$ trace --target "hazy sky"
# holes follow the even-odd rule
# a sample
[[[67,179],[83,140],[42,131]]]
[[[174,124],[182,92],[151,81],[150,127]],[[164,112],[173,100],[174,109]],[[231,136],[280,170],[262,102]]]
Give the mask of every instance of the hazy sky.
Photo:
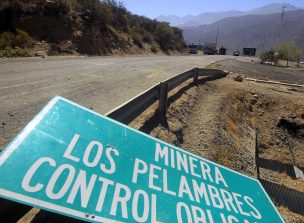
[[[193,15],[197,15],[203,12],[207,12],[212,11],[212,12],[232,10],[239,10],[243,11],[273,3],[288,3],[294,5],[298,7],[304,8],[304,0],[287,0],[283,1],[273,0],[122,0],[128,10],[136,14],[140,15],[144,15],[151,18],[154,18],[160,15],[177,15],[182,16],[190,14]]]

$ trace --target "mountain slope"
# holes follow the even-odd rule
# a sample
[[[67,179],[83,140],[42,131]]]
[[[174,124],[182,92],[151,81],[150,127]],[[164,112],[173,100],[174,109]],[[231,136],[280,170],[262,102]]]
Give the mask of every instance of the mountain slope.
[[[216,23],[197,27],[184,28],[183,33],[184,37],[188,43],[196,43],[215,42],[217,30],[218,25],[219,26],[218,47],[223,46],[228,49],[229,54],[235,49],[241,49],[245,47],[252,47],[257,48],[258,52],[260,52],[264,49],[275,47],[279,42],[294,42],[299,46],[304,49],[304,22],[304,10],[286,12],[282,24],[281,23],[281,13],[266,15],[248,15],[239,17],[227,18]]]
[[[184,27],[204,25],[211,24],[216,22],[222,19],[230,17],[235,17],[247,15],[263,15],[277,13],[281,13],[284,6],[285,13],[286,12],[300,10],[301,8],[296,7],[292,5],[285,3],[273,3],[275,4],[271,4],[261,7],[257,8],[247,11],[244,12],[240,11],[234,11],[234,10],[222,12],[207,12],[200,14],[196,16],[192,16],[190,15],[182,17],[172,15],[168,16],[160,16],[156,18],[158,21],[162,21],[167,22],[171,25],[173,26]]]

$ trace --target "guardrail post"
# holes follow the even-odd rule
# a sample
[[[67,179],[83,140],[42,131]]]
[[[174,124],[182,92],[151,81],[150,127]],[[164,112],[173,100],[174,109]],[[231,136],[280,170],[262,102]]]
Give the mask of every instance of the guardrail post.
[[[193,71],[193,83],[196,85],[198,85],[198,80],[199,68],[194,68]]]
[[[168,99],[168,82],[162,82],[158,85],[160,86],[159,103],[159,107],[158,111],[161,115],[165,115],[166,114]]]
[[[260,177],[260,168],[259,164],[260,166],[259,159],[259,145],[258,136],[259,130],[256,130],[256,136],[254,137],[256,137],[255,141],[256,139],[255,146],[255,159],[257,174],[257,178],[259,181]]]
[[[297,163],[296,158],[294,152],[294,145],[291,140],[289,136],[289,134],[287,130],[285,130],[285,134],[287,138],[289,148],[293,164],[293,165],[297,167]]]

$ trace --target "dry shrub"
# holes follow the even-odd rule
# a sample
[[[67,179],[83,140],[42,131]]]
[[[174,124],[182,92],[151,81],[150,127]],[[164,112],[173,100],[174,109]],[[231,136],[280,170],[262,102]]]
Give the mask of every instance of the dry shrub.
[[[29,35],[28,33],[20,29],[16,29],[16,33],[9,32],[5,32],[0,35],[0,49],[2,49],[2,50],[8,47],[9,47],[13,48],[18,47],[24,48],[32,46],[33,40]]]
[[[7,47],[11,47],[13,44],[15,37],[16,36],[12,33],[10,32],[5,32],[1,34],[0,37],[0,49],[5,49]]]
[[[30,35],[26,32],[20,29],[16,29],[16,33],[14,45],[20,47],[24,48],[26,47],[30,47],[32,45],[33,41],[33,40]]]
[[[31,56],[30,51],[29,53],[29,49],[25,48],[24,49],[22,48],[17,47],[17,48],[6,47],[4,50],[0,50],[0,57],[27,57]]]

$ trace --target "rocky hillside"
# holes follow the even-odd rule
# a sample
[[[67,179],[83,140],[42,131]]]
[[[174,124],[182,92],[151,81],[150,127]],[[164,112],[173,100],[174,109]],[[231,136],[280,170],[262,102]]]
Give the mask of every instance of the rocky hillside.
[[[218,47],[224,46],[230,54],[236,49],[241,50],[246,47],[252,47],[257,48],[258,53],[265,49],[275,48],[279,42],[293,42],[303,49],[304,49],[304,22],[304,10],[296,10],[298,11],[285,12],[283,19],[280,13],[265,15],[251,15],[227,18],[216,23],[197,27],[192,27],[184,28],[183,33],[184,37],[188,43],[196,43],[215,42],[216,38],[217,30],[219,26]]]
[[[166,23],[157,22],[144,17],[131,14],[123,5],[113,0],[100,1],[95,0],[0,0],[0,51],[10,52],[14,52],[21,49],[26,51],[26,55],[32,55],[40,51],[44,52],[50,55],[65,54],[110,55],[108,54],[144,54],[161,52],[168,53],[175,51],[183,51],[184,43],[181,30],[177,28],[172,28]]]

